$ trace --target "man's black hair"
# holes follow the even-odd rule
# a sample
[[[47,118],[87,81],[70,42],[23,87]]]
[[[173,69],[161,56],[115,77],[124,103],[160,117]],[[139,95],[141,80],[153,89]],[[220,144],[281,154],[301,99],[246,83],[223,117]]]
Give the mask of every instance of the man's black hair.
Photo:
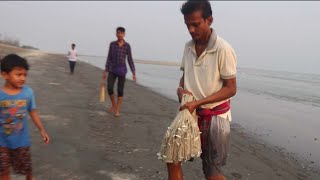
[[[210,3],[208,0],[189,0],[183,4],[181,8],[181,12],[185,17],[185,15],[189,15],[193,13],[193,12],[200,11],[198,10],[202,11],[202,18],[206,19],[207,18],[211,16],[212,16],[212,11]]]
[[[123,27],[117,27],[116,32],[120,31],[121,32],[125,33],[125,28]]]
[[[26,59],[23,58],[15,54],[9,54],[2,59],[0,63],[1,68],[1,72],[5,72],[8,73],[14,69],[15,67],[19,67],[23,68],[27,70],[29,70],[29,66]]]

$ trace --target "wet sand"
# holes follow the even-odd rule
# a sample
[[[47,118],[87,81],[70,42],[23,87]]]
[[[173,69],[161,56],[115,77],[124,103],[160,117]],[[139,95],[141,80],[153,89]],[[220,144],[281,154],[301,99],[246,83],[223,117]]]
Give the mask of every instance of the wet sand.
[[[99,88],[101,81],[102,70],[83,62],[77,62],[74,75],[70,76],[66,56],[43,53],[37,51],[23,50],[0,45],[0,55],[12,52],[22,53],[27,56],[31,67],[27,84],[34,89],[38,108],[42,120],[52,140],[48,146],[44,145],[34,125],[30,125],[30,129],[33,143],[32,148],[33,165],[35,178],[40,180],[61,179],[110,179],[119,180],[130,179],[134,180],[167,179],[165,164],[157,159],[157,155],[163,135],[176,114],[178,103],[149,90],[127,79],[125,87],[125,94],[121,117],[117,118],[107,112],[110,102],[103,104],[99,103]],[[285,152],[260,141],[254,136],[248,133],[232,122],[232,142],[230,156],[226,165],[223,169],[228,179],[251,179],[255,180],[286,179],[294,180],[305,179],[320,179],[320,174],[309,168],[301,165],[299,161]],[[183,164],[184,175],[186,180],[198,180],[203,178],[200,158],[192,162],[187,162]],[[13,179],[20,179],[18,175]],[[238,118],[234,114],[233,119]]]

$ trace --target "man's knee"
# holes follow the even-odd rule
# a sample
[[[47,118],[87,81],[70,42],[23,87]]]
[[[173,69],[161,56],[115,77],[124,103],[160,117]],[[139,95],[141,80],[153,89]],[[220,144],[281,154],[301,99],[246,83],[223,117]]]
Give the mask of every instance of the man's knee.
[[[110,94],[111,96],[114,92],[113,91],[113,86],[110,84],[108,84],[107,88],[109,96]]]
[[[118,97],[123,97],[124,93],[123,94],[123,90],[118,90],[117,94],[118,92]]]
[[[124,87],[123,86],[119,86],[117,90],[118,96],[119,97],[123,97],[124,93]]]

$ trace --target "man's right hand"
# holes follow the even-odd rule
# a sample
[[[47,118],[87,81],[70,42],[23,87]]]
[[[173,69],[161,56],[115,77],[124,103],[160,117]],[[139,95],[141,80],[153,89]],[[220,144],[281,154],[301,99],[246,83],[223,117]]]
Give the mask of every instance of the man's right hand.
[[[191,92],[180,87],[177,89],[177,93],[179,100],[180,103],[183,95],[184,94],[194,95],[191,93]]]

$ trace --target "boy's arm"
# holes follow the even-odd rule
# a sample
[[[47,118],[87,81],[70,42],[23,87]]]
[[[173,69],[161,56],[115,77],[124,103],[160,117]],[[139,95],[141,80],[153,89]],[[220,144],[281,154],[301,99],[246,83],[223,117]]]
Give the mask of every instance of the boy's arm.
[[[109,48],[108,55],[106,59],[105,69],[103,73],[103,79],[106,80],[107,78],[108,73],[109,71],[109,67],[110,69],[112,65],[111,62],[112,64],[111,60],[111,56],[112,50],[111,52],[112,46],[111,48],[112,43],[110,43]]]
[[[132,56],[131,47],[129,44],[128,49],[128,53],[127,51],[128,59],[129,66],[133,75],[133,80],[136,81],[136,77],[135,68]]]
[[[36,109],[34,109],[29,112],[29,113],[31,117],[32,120],[39,130],[41,134],[41,136],[42,136],[45,143],[48,144],[50,139],[49,138],[49,137],[46,132],[39,117],[38,113]]]

